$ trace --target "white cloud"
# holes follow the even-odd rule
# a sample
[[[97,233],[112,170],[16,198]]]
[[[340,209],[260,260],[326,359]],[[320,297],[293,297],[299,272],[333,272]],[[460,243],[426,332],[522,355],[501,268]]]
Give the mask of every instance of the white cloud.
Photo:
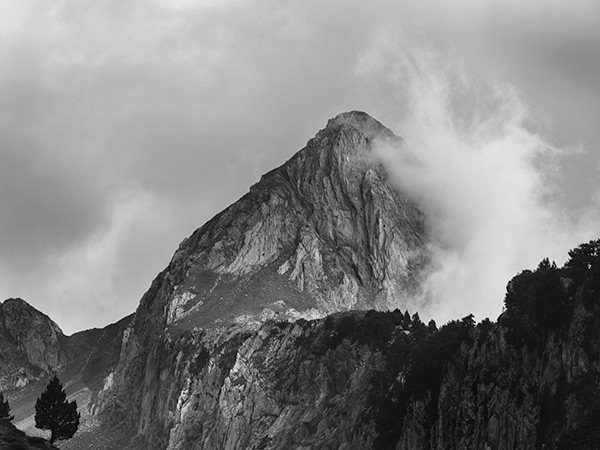
[[[473,313],[480,319],[487,316],[494,318],[500,313],[506,282],[522,269],[533,267],[546,256],[563,264],[568,249],[597,236],[594,225],[599,217],[597,204],[585,218],[567,218],[565,205],[556,204],[552,185],[547,174],[552,172],[552,164],[563,151],[553,147],[530,128],[531,115],[515,87],[492,72],[477,74],[466,73],[461,62],[430,51],[420,51],[419,42],[413,42],[404,57],[397,52],[379,54],[377,58],[370,58],[370,70],[378,72],[385,63],[403,89],[405,112],[397,128],[402,130],[407,147],[400,150],[383,147],[378,150],[400,189],[410,193],[422,204],[430,223],[436,267],[427,281],[425,297],[432,302],[423,313],[442,322]]]
[[[511,196],[519,189],[541,193],[550,182],[520,154],[501,151],[507,144],[520,146],[528,155],[537,154],[542,140],[523,125],[529,119],[520,97],[533,103],[533,118],[544,112],[550,125],[534,124],[571,144],[593,149],[600,141],[595,120],[600,112],[600,89],[597,85],[598,19],[593,1],[562,2],[508,1],[501,2],[377,0],[368,3],[351,0],[316,1],[240,0],[222,1],[94,0],[66,1],[9,0],[0,2],[0,196],[0,295],[20,295],[48,314],[81,301],[104,306],[127,304],[131,312],[161,266],[166,265],[178,241],[241,195],[264,173],[287,159],[332,117],[344,110],[363,109],[424,149],[446,144],[446,169],[483,184],[489,178],[463,170],[451,156],[464,151],[469,164],[501,183],[512,177]],[[480,209],[487,212],[490,228],[498,218],[467,181],[456,186],[440,167],[437,184],[422,189],[454,189],[470,201],[455,206],[449,198],[438,201],[441,212],[459,208],[456,218],[437,214],[450,220],[446,234],[463,245],[484,225],[467,223]],[[570,203],[588,204],[594,196],[592,182],[582,185],[581,179],[597,179],[593,152],[581,153],[575,167],[585,167],[589,177],[562,171],[550,181],[563,183]],[[57,320],[70,331],[96,320],[99,327],[114,316],[96,311],[87,318]],[[501,83],[493,89],[488,74],[497,69],[523,91],[517,95]],[[422,64],[435,55],[443,55],[442,66]],[[572,160],[565,151],[554,159],[564,167]],[[133,193],[134,201],[115,204],[124,192]],[[152,250],[155,262],[142,266],[125,262],[147,260]],[[440,131],[437,141],[423,136],[426,130]],[[485,143],[484,156],[474,151],[475,143]],[[514,213],[517,206],[503,203],[500,210]],[[144,219],[144,225],[125,212],[128,208]],[[58,276],[53,266],[59,260],[64,272]],[[483,126],[480,130],[463,128],[462,123]],[[529,229],[515,217],[510,225]],[[452,97],[452,110],[439,103]],[[153,249],[139,244],[144,240],[155,242]],[[416,93],[421,94],[419,109],[414,102]],[[175,219],[164,221],[165,209]]]

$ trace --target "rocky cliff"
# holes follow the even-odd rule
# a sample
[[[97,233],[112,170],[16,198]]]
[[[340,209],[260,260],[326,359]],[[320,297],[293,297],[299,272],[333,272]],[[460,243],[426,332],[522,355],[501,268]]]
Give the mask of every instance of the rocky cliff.
[[[427,333],[427,327],[407,314],[369,311],[338,313],[325,319],[310,321],[300,320],[294,323],[267,321],[257,331],[221,334],[216,340],[208,333],[197,331],[181,337],[163,350],[169,356],[151,387],[158,392],[152,403],[143,404],[153,414],[142,412],[141,432],[132,448],[207,449],[277,449],[300,448],[362,449],[372,448],[378,442],[389,443],[390,435],[387,396],[387,388],[393,380],[391,374],[399,370],[417,335]]]
[[[67,363],[68,357],[62,331],[50,318],[34,308],[22,299],[12,298],[0,303],[0,391],[22,387],[59,369]]]
[[[36,400],[44,389],[50,376],[57,373],[71,398],[77,400],[82,417],[81,430],[85,429],[90,421],[94,422],[89,405],[93,404],[99,390],[103,388],[105,379],[115,367],[118,361],[124,331],[131,320],[129,316],[116,323],[101,329],[88,330],[66,337],[59,327],[50,318],[21,299],[9,299],[0,304],[0,390],[10,402],[11,414],[15,416],[13,423],[29,434],[44,434],[34,427],[34,406]],[[13,436],[16,443],[21,435],[13,435],[7,431],[7,436]],[[43,440],[33,440],[43,444]]]
[[[427,247],[425,218],[416,204],[392,186],[385,170],[374,155],[374,146],[381,141],[402,151],[401,139],[364,112],[343,113],[332,120],[306,146],[282,166],[268,173],[243,197],[199,229],[181,244],[168,267],[156,278],[140,303],[131,326],[126,332],[119,365],[100,401],[100,410],[113,421],[125,421],[141,435],[156,432],[158,420],[164,429],[165,418],[173,416],[176,405],[172,396],[178,394],[180,386],[165,387],[163,381],[177,376],[173,371],[187,362],[176,343],[180,337],[201,328],[209,337],[204,345],[210,346],[210,340],[221,341],[224,335],[256,329],[267,319],[288,320],[317,318],[336,311],[373,308],[381,310],[414,307],[429,259]]]
[[[121,347],[123,331],[132,319],[131,315],[102,329],[87,330],[66,337],[59,326],[47,316],[19,298],[12,298],[0,303],[0,391],[19,389],[39,380],[44,380],[54,373],[76,373],[87,379],[100,377],[104,378],[117,362]]]
[[[180,330],[213,327],[224,323],[260,321],[267,317],[309,318],[340,310],[373,308],[384,310],[397,307],[417,306],[412,302],[419,290],[428,257],[423,214],[416,204],[390,185],[386,172],[374,156],[373,147],[378,140],[400,147],[401,139],[365,113],[353,112],[336,116],[300,151],[282,166],[268,173],[242,198],[200,228],[181,244],[169,266],[143,298],[137,315],[136,326],[148,320],[147,329],[154,330],[166,326]]]
[[[311,321],[266,321],[257,330],[249,331],[232,325],[228,330],[194,330],[156,346],[144,373],[144,387],[154,395],[139,394],[139,421],[129,423],[137,427],[138,435],[129,448],[208,449],[506,449],[600,449],[600,387],[600,257],[594,256],[594,262],[557,268],[544,262],[534,271],[523,271],[508,284],[506,310],[496,323],[486,320],[476,325],[471,316],[445,324],[441,329],[402,312],[346,312]],[[133,378],[126,387],[135,392]],[[122,393],[112,399],[123,401]]]
[[[142,299],[132,321],[127,318],[109,330],[96,330],[62,347],[67,355],[92,347],[85,364],[97,387],[87,405],[93,414],[90,425],[62,448],[182,450],[187,449],[587,449],[600,448],[600,285],[600,240],[584,244],[569,253],[570,259],[562,269],[544,259],[536,269],[523,271],[508,282],[504,310],[496,323],[486,320],[476,325],[471,315],[438,328],[394,307],[413,307],[429,258],[426,246],[425,219],[416,205],[393,188],[372,153],[377,139],[401,147],[401,140],[369,116],[355,112],[338,116],[287,163],[264,176],[240,201],[223,211],[183,242],[167,268],[156,278]],[[106,352],[99,365],[92,362],[103,348]]]

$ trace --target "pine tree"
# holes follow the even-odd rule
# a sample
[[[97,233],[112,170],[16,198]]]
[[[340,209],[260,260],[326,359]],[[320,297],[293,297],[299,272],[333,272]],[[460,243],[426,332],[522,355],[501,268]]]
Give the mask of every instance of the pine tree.
[[[14,415],[10,415],[10,406],[8,400],[5,401],[4,397],[2,393],[0,393],[0,420],[4,419],[5,420],[11,421],[14,419]]]
[[[46,389],[36,401],[35,410],[35,423],[37,428],[51,431],[50,443],[52,444],[57,440],[62,440],[69,439],[74,435],[77,430],[79,425],[80,415],[77,410],[77,406],[76,401],[67,402],[66,398],[66,394],[58,378],[55,375],[46,388]]]

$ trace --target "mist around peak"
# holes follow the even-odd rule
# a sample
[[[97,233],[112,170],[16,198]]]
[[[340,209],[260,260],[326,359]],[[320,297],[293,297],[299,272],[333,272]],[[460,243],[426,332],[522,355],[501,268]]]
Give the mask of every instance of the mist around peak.
[[[596,237],[597,205],[591,205],[587,213],[577,217],[568,214],[552,177],[559,159],[566,150],[551,145],[536,125],[536,120],[515,86],[498,76],[467,74],[464,67],[438,54],[413,49],[394,65],[398,77],[402,79],[405,111],[400,122],[393,127],[405,140],[403,151],[382,142],[377,146],[376,153],[384,163],[397,187],[413,196],[422,206],[428,219],[431,235],[434,266],[424,286],[424,295],[429,306],[421,313],[442,322],[471,313],[479,319],[500,315],[507,281],[519,271],[536,266],[546,256],[561,265],[566,259],[568,249],[579,243]],[[473,96],[474,85],[478,92]]]

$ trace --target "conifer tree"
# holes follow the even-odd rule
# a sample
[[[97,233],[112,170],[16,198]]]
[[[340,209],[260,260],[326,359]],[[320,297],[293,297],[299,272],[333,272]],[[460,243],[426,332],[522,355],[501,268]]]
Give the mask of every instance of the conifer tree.
[[[11,421],[14,419],[14,415],[10,415],[10,406],[8,400],[4,399],[3,393],[0,393],[0,419]]]
[[[77,410],[77,405],[75,400],[70,402],[66,400],[66,394],[57,376],[53,377],[46,389],[36,401],[35,410],[35,423],[37,428],[51,431],[50,443],[52,444],[57,440],[62,440],[69,439],[74,435],[77,430],[79,425],[80,415]]]

